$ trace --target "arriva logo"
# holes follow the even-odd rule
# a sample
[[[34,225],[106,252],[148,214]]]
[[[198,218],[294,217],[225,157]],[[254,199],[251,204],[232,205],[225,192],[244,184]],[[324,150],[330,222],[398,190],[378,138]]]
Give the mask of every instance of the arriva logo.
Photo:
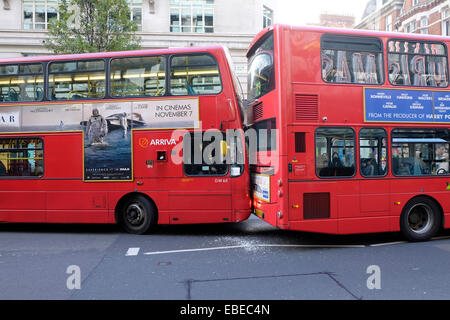
[[[176,145],[176,143],[175,139],[152,139],[150,143],[150,146],[154,145],[161,146],[172,145]]]

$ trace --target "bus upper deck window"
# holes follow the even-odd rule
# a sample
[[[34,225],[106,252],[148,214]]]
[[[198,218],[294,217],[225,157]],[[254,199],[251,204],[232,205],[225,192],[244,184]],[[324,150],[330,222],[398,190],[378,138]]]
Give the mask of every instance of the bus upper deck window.
[[[39,101],[43,99],[44,79],[43,67],[41,63],[36,63],[32,64],[28,64],[0,65],[0,101],[5,102],[18,102]]]
[[[166,90],[165,86],[166,80],[166,69],[165,57],[161,56],[149,56],[145,57],[129,57],[113,59],[111,62],[111,73],[110,77],[111,81],[111,95],[114,97],[139,96],[161,96],[165,94]]]
[[[380,39],[373,37],[365,37],[349,35],[328,34],[324,34],[321,39],[321,44],[322,78],[325,82],[334,83],[369,84],[382,84],[384,81],[383,46]]]
[[[170,93],[173,95],[196,95],[217,94],[222,91],[222,85],[220,77],[219,68],[215,59],[210,54],[197,54],[193,55],[172,56],[170,68]]]
[[[394,85],[412,86],[433,87],[448,87],[448,60],[445,46],[441,43],[436,43],[414,40],[415,41],[397,40],[390,40],[388,43],[388,61],[389,81]]]
[[[58,62],[53,62],[49,64],[48,89],[48,100],[72,100],[95,99],[103,98],[105,94],[105,87],[106,79],[105,64],[103,60],[76,60],[78,61]]]

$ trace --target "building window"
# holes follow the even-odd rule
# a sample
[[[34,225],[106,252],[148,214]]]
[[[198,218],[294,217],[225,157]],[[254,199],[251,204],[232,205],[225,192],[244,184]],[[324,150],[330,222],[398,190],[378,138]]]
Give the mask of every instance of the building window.
[[[425,16],[423,19],[422,17],[420,24],[421,24],[420,29],[420,33],[423,34],[428,34],[428,20]]]
[[[411,25],[411,33],[415,33],[417,28],[416,21],[412,21],[410,25]]]
[[[142,0],[127,0],[130,10],[130,19],[136,23],[138,28],[138,32],[142,30]]]
[[[379,29],[380,31],[380,25],[379,21],[376,21],[374,24],[374,30],[378,31]]]
[[[170,0],[170,32],[208,33],[213,33],[214,29],[213,19],[214,13],[214,0]]]
[[[23,0],[23,28],[26,30],[43,30],[47,29],[49,22],[53,19],[58,17],[58,8],[59,0]]]
[[[419,4],[421,2],[418,0],[413,0],[413,1],[412,5],[415,6]]]
[[[386,31],[390,31],[394,30],[391,28],[393,27],[392,22],[392,15],[388,15],[387,17],[386,15],[386,25],[385,29]]]
[[[449,36],[450,34],[450,10],[448,9],[446,9],[442,14],[442,35],[445,36]]]
[[[263,7],[263,28],[267,27],[268,26],[272,25],[273,21],[273,10],[270,9],[266,7]]]

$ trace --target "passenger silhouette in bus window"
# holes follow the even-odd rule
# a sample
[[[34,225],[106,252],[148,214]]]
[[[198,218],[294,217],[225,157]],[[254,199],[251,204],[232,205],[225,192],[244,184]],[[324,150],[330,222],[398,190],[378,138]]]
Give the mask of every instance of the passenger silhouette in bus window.
[[[408,163],[404,162],[405,161],[400,160],[398,170],[398,175],[411,175],[411,171]]]
[[[343,166],[341,161],[337,152],[334,152],[332,156],[331,167],[336,168],[341,168]]]

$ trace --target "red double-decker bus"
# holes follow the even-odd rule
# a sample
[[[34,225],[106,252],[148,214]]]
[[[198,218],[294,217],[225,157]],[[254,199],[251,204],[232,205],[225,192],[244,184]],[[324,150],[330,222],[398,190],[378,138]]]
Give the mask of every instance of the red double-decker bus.
[[[249,174],[245,163],[231,163],[226,161],[229,145],[225,144],[224,131],[242,128],[242,101],[240,89],[232,71],[228,51],[220,46],[200,48],[172,49],[0,59],[0,222],[87,223],[119,223],[127,232],[140,234],[157,224],[211,223],[242,221],[250,215]],[[216,131],[206,139],[204,132]],[[243,139],[243,135],[234,135],[235,140]],[[246,153],[242,148],[235,152]]]
[[[450,142],[450,102],[448,56],[449,37],[307,27],[275,25],[265,29],[256,36],[248,51],[248,127],[260,133],[257,146],[250,155],[255,214],[269,223],[280,228],[334,234],[344,234],[401,231],[408,240],[423,240],[431,238],[441,227],[450,228],[449,146]]]

